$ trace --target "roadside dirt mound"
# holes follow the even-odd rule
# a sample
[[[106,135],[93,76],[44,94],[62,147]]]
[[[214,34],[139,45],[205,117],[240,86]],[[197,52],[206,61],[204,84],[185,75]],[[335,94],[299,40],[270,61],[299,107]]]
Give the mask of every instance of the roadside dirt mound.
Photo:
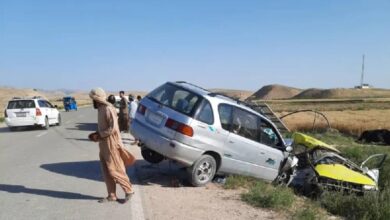
[[[4,112],[3,110],[5,109],[8,102],[10,100],[14,97],[22,97],[20,98],[27,97],[40,96],[45,98],[49,100],[55,104],[60,106],[62,103],[62,98],[68,94],[64,94],[66,93],[60,90],[50,91],[34,89],[24,89],[8,87],[0,87],[0,117],[3,117]],[[70,95],[75,97],[77,101],[84,100],[89,101],[88,93],[84,92],[78,92],[74,94],[70,94]]]
[[[302,90],[300,89],[286,86],[274,84],[275,85],[267,85],[263,87],[248,98],[249,100],[264,99],[262,100],[282,99],[288,99],[295,96],[301,92]]]
[[[8,102],[8,101],[14,97],[27,97],[40,96],[44,96],[44,94],[36,90],[32,89],[19,89],[7,87],[0,87],[0,108],[1,110],[4,110],[6,106],[5,106]],[[2,116],[3,112],[3,111],[1,113]]]
[[[240,90],[226,89],[210,89],[210,91],[220,93],[225,95],[231,97],[238,99],[243,100],[247,99],[249,96],[253,94],[253,91]]]
[[[54,90],[46,90],[30,89],[26,89],[7,87],[0,87],[0,117],[3,117],[4,111],[9,100],[10,100],[14,97],[27,97],[40,96],[45,98],[52,102],[52,104],[57,105],[60,107],[63,105],[62,100],[63,96],[74,96],[79,106],[92,104],[88,94],[88,91],[76,90],[68,90],[64,89]],[[135,96],[140,95],[143,97],[148,93],[140,91],[127,91],[125,95],[131,94]],[[114,92],[107,91],[107,94],[113,94],[118,95],[118,91]]]
[[[349,98],[389,98],[390,96],[390,90],[384,89],[347,89],[343,88],[331,89],[319,89],[311,88],[313,89],[308,89],[303,91],[297,95],[292,98],[297,99],[328,99]]]

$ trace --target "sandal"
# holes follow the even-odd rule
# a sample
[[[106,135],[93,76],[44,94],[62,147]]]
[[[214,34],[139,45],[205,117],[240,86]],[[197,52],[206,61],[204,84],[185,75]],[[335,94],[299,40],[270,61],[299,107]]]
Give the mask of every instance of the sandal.
[[[106,198],[99,199],[98,201],[99,203],[103,203],[114,202],[118,200],[115,198],[110,197],[106,197]]]

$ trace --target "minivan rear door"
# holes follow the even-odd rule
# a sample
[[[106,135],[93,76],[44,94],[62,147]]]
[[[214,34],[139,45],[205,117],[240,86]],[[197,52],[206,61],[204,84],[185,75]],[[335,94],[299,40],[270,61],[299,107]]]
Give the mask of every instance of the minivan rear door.
[[[170,83],[166,83],[153,91],[145,97],[147,97],[140,102],[140,108],[146,107],[146,110],[141,117],[138,111],[136,119],[141,123],[168,138],[173,139],[176,133],[173,129],[166,127],[166,124],[169,119],[188,125],[190,125],[193,119],[192,118],[198,106],[202,100],[200,96],[190,91]]]

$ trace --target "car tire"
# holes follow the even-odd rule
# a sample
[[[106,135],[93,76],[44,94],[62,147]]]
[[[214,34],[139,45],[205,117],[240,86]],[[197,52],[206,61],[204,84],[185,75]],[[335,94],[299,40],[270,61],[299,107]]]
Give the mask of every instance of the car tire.
[[[150,149],[143,147],[141,150],[141,154],[144,159],[148,162],[154,164],[155,164],[159,163],[164,160],[164,156]]]
[[[50,125],[49,122],[48,117],[45,117],[45,120],[44,129],[47,129],[45,130],[49,129]]]
[[[192,166],[188,168],[190,179],[192,185],[197,187],[199,186],[203,186],[209,182],[214,178],[216,171],[217,167],[216,160],[212,156],[205,154],[207,155],[202,155]]]
[[[58,122],[55,124],[58,126],[60,126],[62,122],[61,115],[62,114],[58,114]]]

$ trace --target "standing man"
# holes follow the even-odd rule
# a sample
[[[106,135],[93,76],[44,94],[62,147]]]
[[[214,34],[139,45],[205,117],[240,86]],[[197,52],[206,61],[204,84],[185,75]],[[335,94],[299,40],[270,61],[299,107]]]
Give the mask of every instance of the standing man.
[[[140,103],[142,98],[139,94],[137,97],[137,102]]]
[[[138,102],[133,99],[135,98],[131,95],[129,95],[129,99],[130,107],[129,111],[130,125],[132,121],[135,117],[138,106]]]
[[[133,121],[135,117],[138,106],[138,102],[133,99],[135,98],[131,95],[129,95],[130,108],[129,111],[130,124],[130,128],[131,128],[131,124]],[[131,144],[134,145],[138,143],[138,140],[136,139],[133,140],[135,141]],[[131,134],[131,131],[130,132]]]
[[[119,127],[120,131],[123,131],[128,132],[129,128],[129,118],[128,105],[127,100],[124,94],[124,91],[120,91],[119,93],[121,100],[120,99],[119,116]]]
[[[119,184],[125,192],[125,196],[124,203],[129,200],[134,192],[131,184],[126,172],[126,170],[123,159],[121,157],[121,151],[123,147],[118,126],[116,111],[112,105],[106,101],[106,95],[103,89],[97,88],[90,91],[89,95],[93,102],[94,108],[98,110],[98,131],[89,135],[89,139],[96,142],[99,142],[99,150],[100,148],[99,156],[104,179],[108,193],[107,197],[99,200],[98,202],[103,203],[114,201],[117,201],[116,190],[116,184]]]

